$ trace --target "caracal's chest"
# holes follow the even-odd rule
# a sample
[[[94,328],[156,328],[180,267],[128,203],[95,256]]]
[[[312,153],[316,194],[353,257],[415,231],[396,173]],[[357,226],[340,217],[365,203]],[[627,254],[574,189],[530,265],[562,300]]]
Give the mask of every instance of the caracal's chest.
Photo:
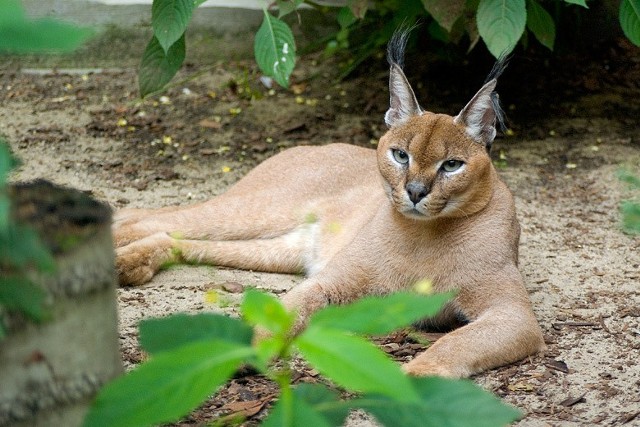
[[[304,265],[307,276],[325,273],[332,269],[360,271],[364,275],[368,276],[367,280],[395,289],[402,288],[425,278],[435,281],[447,276],[456,262],[456,246],[460,243],[456,233],[444,230],[439,231],[425,226],[423,222],[405,218],[396,213],[378,181],[358,188],[351,188],[347,191],[314,206],[309,217],[310,221],[290,234],[293,239],[303,239],[305,248]]]

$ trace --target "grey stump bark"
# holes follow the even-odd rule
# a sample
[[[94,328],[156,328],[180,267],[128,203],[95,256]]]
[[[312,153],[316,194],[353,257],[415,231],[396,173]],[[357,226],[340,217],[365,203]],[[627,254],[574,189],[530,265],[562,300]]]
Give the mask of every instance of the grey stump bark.
[[[54,254],[56,270],[48,275],[34,272],[32,278],[47,294],[46,306],[50,313],[49,319],[42,323],[36,324],[15,313],[0,313],[3,322],[8,329],[8,336],[0,342],[0,426],[79,426],[97,391],[104,383],[122,372],[118,336],[116,285],[114,270],[114,256],[110,229],[111,213],[109,208],[81,192],[54,186],[42,180],[34,183],[17,185],[11,189],[12,207],[15,216],[34,228]]]

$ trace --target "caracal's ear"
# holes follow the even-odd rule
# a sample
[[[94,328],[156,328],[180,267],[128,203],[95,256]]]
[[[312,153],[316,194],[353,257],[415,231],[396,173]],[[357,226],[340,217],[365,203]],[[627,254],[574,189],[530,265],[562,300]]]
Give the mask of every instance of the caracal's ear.
[[[412,116],[422,114],[422,110],[408,81],[402,69],[404,60],[404,53],[407,41],[411,28],[399,28],[394,34],[389,42],[387,52],[387,56],[390,66],[389,86],[390,94],[390,107],[385,115],[385,121],[388,127],[393,127],[402,124]]]
[[[496,124],[503,130],[503,112],[500,106],[498,94],[495,91],[497,83],[497,79],[502,73],[506,67],[506,58],[501,57],[494,66],[485,83],[458,115],[454,118],[454,122],[465,126],[467,134],[472,138],[480,143],[484,144],[489,152],[493,141],[496,135]]]

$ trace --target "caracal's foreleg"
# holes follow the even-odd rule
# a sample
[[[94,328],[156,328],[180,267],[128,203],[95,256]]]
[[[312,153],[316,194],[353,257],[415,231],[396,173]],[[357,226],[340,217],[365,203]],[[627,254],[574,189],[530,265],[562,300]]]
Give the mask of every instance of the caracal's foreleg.
[[[511,306],[509,307],[494,307],[484,312],[480,317],[440,338],[425,351],[402,367],[407,373],[418,376],[436,375],[448,377],[463,378],[493,368],[515,362],[544,349],[544,345],[540,329],[530,308],[525,306]]]
[[[545,349],[545,345],[540,327],[535,317],[525,289],[515,266],[511,266],[487,280],[488,286],[483,286],[481,281],[476,282],[474,288],[460,291],[455,301],[458,307],[471,322],[441,337],[424,352],[403,366],[406,372],[416,376],[436,375],[448,377],[463,378],[493,368],[515,362]]]
[[[510,284],[506,282],[510,276],[504,274],[501,288],[502,294],[496,294],[479,292],[467,301],[472,301],[473,306],[464,307],[465,301],[469,294],[462,296],[462,291],[453,302],[470,319],[469,323],[443,336],[424,352],[402,367],[408,374],[419,376],[435,375],[458,378],[463,378],[488,369],[515,362],[545,349],[542,333],[532,310],[523,286],[517,280]],[[296,334],[303,330],[310,316],[316,311],[330,304],[340,304],[352,302],[372,291],[379,295],[382,288],[372,286],[355,276],[343,277],[329,273],[325,272],[308,279],[288,292],[283,298],[285,306],[296,313],[297,319],[294,330]],[[518,274],[514,267],[514,274]]]

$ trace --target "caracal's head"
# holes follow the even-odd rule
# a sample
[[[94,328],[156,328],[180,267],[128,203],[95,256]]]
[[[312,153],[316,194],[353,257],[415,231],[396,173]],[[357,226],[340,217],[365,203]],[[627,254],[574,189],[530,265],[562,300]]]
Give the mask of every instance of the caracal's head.
[[[390,107],[385,116],[385,120],[390,129],[379,141],[377,156],[384,187],[394,207],[406,217],[421,220],[428,220],[436,218],[468,216],[484,208],[491,197],[496,174],[489,155],[490,148],[496,133],[496,121],[501,123],[502,115],[495,90],[497,78],[504,68],[503,60],[497,63],[485,84],[457,116],[430,113],[421,108],[402,70],[402,59],[407,37],[407,31],[395,34],[389,45],[388,56],[390,64]]]

